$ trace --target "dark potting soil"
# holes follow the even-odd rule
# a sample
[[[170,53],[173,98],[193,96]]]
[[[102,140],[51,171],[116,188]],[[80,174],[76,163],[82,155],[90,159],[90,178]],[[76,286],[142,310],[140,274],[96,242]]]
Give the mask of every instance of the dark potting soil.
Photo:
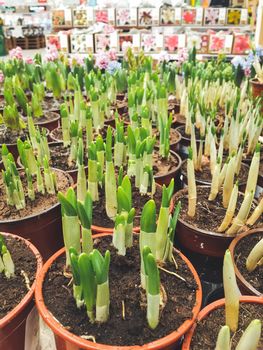
[[[173,263],[168,263],[165,267],[168,271],[173,271],[185,278],[186,283],[172,275],[160,270],[161,283],[167,295],[167,303],[162,311],[159,324],[155,330],[151,330],[148,326],[146,318],[146,297],[140,286],[140,258],[138,240],[135,241],[132,248],[127,249],[126,256],[118,256],[111,245],[111,238],[107,237],[102,240],[97,240],[97,248],[104,254],[105,250],[109,249],[111,253],[111,258],[109,274],[110,292],[110,318],[105,324],[91,324],[88,320],[85,308],[77,309],[72,293],[72,284],[69,285],[70,279],[65,277],[63,273],[65,257],[61,257],[52,264],[45,278],[43,286],[43,293],[45,304],[54,317],[69,331],[84,338],[93,335],[97,343],[120,346],[142,345],[165,336],[174,331],[186,320],[192,317],[192,310],[196,301],[195,295],[197,286],[192,274],[184,261],[175,253],[175,258],[178,265],[178,270]],[[123,306],[125,311],[123,316]]]
[[[38,124],[50,122],[56,120],[60,118],[59,114],[51,111],[45,111],[47,110],[43,111],[44,115],[40,117],[34,118],[34,121],[36,125]]]
[[[9,144],[15,144],[17,143],[17,139],[19,138],[23,141],[25,141],[27,138],[29,134],[29,133],[27,128],[22,130],[13,130],[9,128],[5,128],[1,130],[0,131],[0,144],[2,144],[4,143],[8,145]]]
[[[9,237],[8,238],[4,237],[7,247],[12,257],[15,267],[15,276],[8,279],[5,277],[4,273],[0,273],[0,320],[5,316],[19,304],[24,297],[28,293],[27,284],[26,286],[25,276],[27,276],[29,280],[31,287],[34,281],[36,273],[37,265],[36,259],[33,253],[22,240]]]
[[[35,200],[33,201],[30,200],[27,195],[27,182],[25,174],[23,170],[20,171],[20,177],[22,181],[23,186],[25,195],[26,206],[24,209],[18,210],[13,206],[7,205],[6,200],[6,192],[3,183],[3,177],[0,178],[0,221],[11,220],[17,219],[24,218],[31,215],[39,214],[46,210],[50,208],[58,202],[57,198],[57,194],[51,194],[45,193],[44,195],[38,192],[37,193],[37,189],[36,176],[33,176],[33,184],[35,191]],[[67,174],[57,170],[53,169],[56,175],[58,191],[65,192],[71,184],[70,179]]]
[[[50,154],[50,163],[53,168],[56,168],[65,171],[77,170],[77,165],[75,160],[74,159],[70,165],[68,160],[70,153],[70,147],[64,147],[63,144],[56,145],[52,145],[52,144],[53,143],[49,144]],[[85,166],[89,163],[86,157],[84,157],[84,164]]]
[[[255,270],[251,272],[248,271],[246,267],[246,260],[249,254],[254,247],[263,237],[263,229],[262,232],[257,233],[249,235],[241,239],[238,243],[235,248],[234,255],[235,263],[237,267],[241,274],[247,282],[251,284],[256,290],[263,294],[263,266],[257,266]]]
[[[263,178],[263,160],[260,164],[259,171],[259,176],[260,174]]]
[[[107,215],[105,205],[105,190],[99,190],[99,201],[93,203],[93,220],[92,224],[96,226],[104,227],[109,228],[114,228],[114,223]],[[151,199],[149,195],[141,195],[138,189],[132,184],[132,203],[134,208],[136,212],[134,220],[134,227],[140,226],[140,218],[143,207],[146,202]],[[160,207],[162,199],[162,190],[160,186],[156,186],[156,191],[153,197],[156,203],[157,213],[159,212]]]
[[[53,140],[56,141],[63,141],[62,127],[58,127],[51,131],[50,135]],[[108,125],[105,125],[104,127],[97,132],[94,129],[94,141],[96,137],[99,133],[101,135],[103,139],[106,139],[106,137]],[[83,139],[85,145],[86,143],[86,132],[84,128],[83,130]]]
[[[177,130],[179,131],[182,137],[183,138],[190,142],[191,135],[186,133],[185,130],[185,126],[180,126]],[[196,141],[200,141],[200,134],[199,129],[195,128],[195,133]]]
[[[215,200],[211,201],[208,201],[210,191],[210,187],[201,187],[197,186],[197,196],[196,213],[193,218],[189,217],[187,213],[188,211],[188,195],[181,193],[181,195],[176,197],[176,202],[181,201],[180,219],[197,228],[212,232],[217,232],[218,227],[220,226],[225,216],[226,210],[223,206],[223,196],[222,192],[219,192]],[[236,216],[241,205],[244,197],[239,194],[235,213],[234,217]],[[252,203],[252,208],[250,212],[251,213],[255,207],[255,203]],[[221,233],[224,235],[226,233]]]
[[[60,109],[60,105],[58,101],[54,99],[45,99],[42,103],[42,107],[45,112],[46,115],[46,111],[59,111]]]
[[[179,113],[177,113],[174,115],[175,121],[176,122],[180,124],[185,124],[186,122],[185,116]]]
[[[221,327],[225,325],[225,308],[221,308],[217,309],[212,312],[204,319],[197,323],[190,347],[191,350],[213,350],[215,349],[217,337]],[[263,304],[240,303],[239,326],[236,332],[231,334],[232,345],[231,349],[235,349],[243,333],[252,320],[257,319],[263,320]],[[263,349],[263,334],[262,332],[260,343],[257,349]]]
[[[200,180],[205,182],[207,183],[211,183],[212,181],[212,177],[210,169],[210,163],[208,159],[207,157],[207,159],[202,165],[202,169],[197,171],[195,171],[195,174],[196,180]],[[235,182],[238,178],[239,182],[239,185],[243,183],[243,184],[246,183],[248,176],[249,168],[246,164],[242,163],[241,162],[241,166],[240,171],[237,178],[235,178]],[[182,169],[181,167],[182,172],[185,177],[186,184],[187,182],[187,161],[186,161],[182,163]]]
[[[169,137],[170,141],[170,145],[178,143],[180,139],[180,135],[181,136],[179,132],[175,129],[173,129],[171,128]],[[153,135],[156,135],[156,144],[158,147],[160,143],[159,140],[160,133],[159,132],[156,128],[153,128]]]
[[[155,149],[153,153],[153,172],[154,176],[162,176],[166,175],[170,172],[175,171],[179,163],[179,161],[177,157],[170,153],[169,157],[166,159],[167,158],[163,158],[159,155],[159,151]]]

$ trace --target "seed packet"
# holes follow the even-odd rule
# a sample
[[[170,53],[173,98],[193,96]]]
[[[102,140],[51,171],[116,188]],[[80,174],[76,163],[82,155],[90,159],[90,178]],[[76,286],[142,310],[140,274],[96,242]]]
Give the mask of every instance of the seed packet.
[[[159,8],[138,8],[138,25],[143,27],[154,26],[158,26],[159,24]]]
[[[234,36],[234,40],[232,53],[235,54],[246,54],[250,51],[251,47],[251,43],[250,36],[249,34],[237,33],[235,33]]]
[[[116,26],[125,27],[133,26],[137,26],[137,8],[116,8]]]
[[[221,32],[218,33],[210,35],[209,46],[209,52],[212,53],[218,53],[231,54],[232,50],[233,39],[233,35],[226,34]]]
[[[158,35],[154,34],[142,33],[141,36],[141,47],[143,51],[147,53],[150,52],[158,52],[162,51],[163,47],[163,35],[157,34]]]

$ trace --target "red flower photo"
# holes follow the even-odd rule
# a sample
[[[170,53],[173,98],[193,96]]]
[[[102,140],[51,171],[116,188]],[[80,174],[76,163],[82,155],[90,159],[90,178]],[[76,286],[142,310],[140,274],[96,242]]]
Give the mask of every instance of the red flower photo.
[[[165,50],[172,52],[175,52],[177,50],[178,46],[178,35],[172,34],[170,35],[165,35],[164,38],[164,44]]]
[[[247,54],[250,49],[250,36],[246,34],[236,34],[234,38],[233,53],[234,54]]]
[[[218,52],[223,51],[225,43],[225,36],[223,35],[211,35],[210,38],[210,51],[214,52]]]
[[[106,10],[96,10],[95,13],[95,21],[97,22],[108,23],[108,11]]]
[[[196,11],[195,9],[189,10],[190,9],[185,9],[183,12],[182,19],[184,24],[195,24],[196,18]]]

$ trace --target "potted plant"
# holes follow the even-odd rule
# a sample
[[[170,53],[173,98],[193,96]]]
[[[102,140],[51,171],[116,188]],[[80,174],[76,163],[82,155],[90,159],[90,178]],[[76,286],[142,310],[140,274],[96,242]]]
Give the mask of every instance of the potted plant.
[[[2,208],[0,222],[0,228],[4,231],[9,231],[31,240],[38,248],[41,252],[45,260],[58,248],[62,245],[62,233],[60,213],[60,208],[56,194],[57,190],[65,191],[68,187],[72,185],[72,178],[64,172],[50,168],[47,157],[43,159],[43,168],[35,158],[32,145],[27,141],[18,140],[18,147],[24,169],[17,170],[12,154],[8,152],[7,146],[3,147],[2,156],[3,162],[5,169],[2,173],[0,189],[1,193]]]
[[[247,232],[243,233],[235,238],[231,243],[229,249],[231,253],[234,265],[237,281],[240,287],[241,292],[248,295],[262,296],[262,290],[260,274],[262,267],[260,260],[263,254],[263,250],[262,246],[263,240],[262,241],[263,236],[262,229],[255,229]],[[262,214],[262,206],[263,200],[261,200],[261,216]]]
[[[215,166],[212,180],[211,187],[200,186],[196,186],[195,182],[194,163],[194,154],[190,147],[187,165],[188,188],[178,191],[174,197],[175,203],[180,200],[182,204],[182,208],[178,223],[177,234],[177,238],[182,245],[191,251],[216,257],[222,257],[225,251],[236,234],[245,229],[247,224],[256,225],[254,224],[262,225],[260,216],[254,215],[256,220],[252,222],[247,218],[252,211],[259,212],[256,208],[257,204],[253,203],[253,199],[256,187],[260,158],[260,149],[258,144],[253,157],[248,176],[246,188],[244,194],[238,192],[238,183],[234,183],[234,177],[237,164],[237,159],[234,153],[227,164],[222,169],[219,160]],[[210,221],[207,220],[207,215],[209,215]]]
[[[223,273],[224,283],[225,299],[220,299],[205,307],[198,315],[197,322],[188,333],[184,341],[182,350],[197,349],[203,349],[204,347],[208,349],[229,349],[233,347],[238,350],[243,349],[256,349],[262,347],[261,324],[263,309],[263,302],[262,298],[250,296],[241,296],[237,286],[233,264],[230,252],[226,251],[224,259]],[[225,326],[216,332],[214,331],[220,324]],[[230,345],[230,338],[233,333],[235,334]]]
[[[199,280],[188,260],[173,248],[173,239],[179,206],[169,224],[169,212],[166,208],[161,209],[158,223],[156,227],[156,207],[154,201],[150,200],[144,207],[141,222],[141,231],[139,237],[130,235],[130,229],[126,230],[128,222],[125,210],[121,213],[113,235],[102,234],[94,236],[94,241],[90,240],[87,244],[80,243],[80,232],[71,236],[71,247],[66,247],[67,257],[65,261],[65,250],[61,248],[46,264],[38,280],[36,296],[36,301],[39,312],[50,328],[54,331],[58,348],[66,346],[73,346],[77,349],[112,349],[117,347],[121,349],[158,348],[170,349],[176,344],[195,319],[196,312],[200,307],[200,299],[201,293]],[[73,290],[67,288],[70,292],[63,301],[63,308],[67,313],[70,304],[73,309],[73,318],[82,316],[82,325],[85,329],[77,330],[60,319],[61,315],[59,308],[51,308],[50,297],[53,289],[53,299],[52,303],[57,305],[58,295],[54,295],[54,290],[65,290],[61,286],[66,282],[65,271],[65,263],[68,262],[73,275]],[[168,323],[168,306],[176,294],[176,304],[180,303],[179,298],[188,296],[191,289],[192,296],[189,308],[190,314],[179,321],[180,311],[170,313],[176,321]],[[83,205],[77,202],[77,211],[75,201],[71,202],[71,206],[64,205],[75,214],[74,223],[79,214],[81,223],[89,221],[91,204],[88,193]],[[188,292],[178,291],[179,286],[185,285],[187,270],[190,274],[193,284],[187,285]],[[54,286],[54,279],[50,274],[52,270],[61,276],[59,289]],[[175,283],[171,290],[166,283],[166,278],[170,279],[171,287]],[[181,263],[185,268],[183,277],[181,274]],[[69,216],[63,220],[70,220],[73,225],[73,217]],[[60,261],[57,272],[52,268]],[[71,194],[63,198],[69,203]],[[124,208],[127,201],[123,200]],[[77,323],[73,320],[72,325]]]
[[[33,244],[21,237],[8,233],[2,232],[0,238],[0,257],[1,303],[0,328],[0,346],[4,349],[14,349],[23,350],[25,341],[25,328],[27,318],[34,305],[33,299],[37,277],[42,267],[42,259],[40,254]]]

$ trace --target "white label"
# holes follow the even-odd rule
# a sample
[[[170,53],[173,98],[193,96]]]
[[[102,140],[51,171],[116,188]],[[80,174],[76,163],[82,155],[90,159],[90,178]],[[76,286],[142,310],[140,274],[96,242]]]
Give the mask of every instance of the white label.
[[[186,37],[185,34],[181,34],[179,35],[178,36],[178,48],[184,48],[185,46]]]
[[[225,24],[226,16],[226,8],[220,8],[219,11],[219,24]]]
[[[196,24],[200,25],[201,23],[202,25],[203,19],[203,8],[199,7],[196,9]]]
[[[156,48],[158,49],[162,49],[163,47],[163,35],[161,34],[157,35],[156,36]]]
[[[246,9],[242,9],[241,12],[241,24],[247,24],[248,20],[248,10]]]
[[[93,24],[94,20],[94,16],[93,7],[87,7],[86,11],[87,13],[87,20],[88,24]]]
[[[113,32],[115,33],[111,33],[110,36],[110,41],[111,49],[115,49],[117,50],[118,43],[118,39],[117,32]]]
[[[93,52],[93,35],[91,34],[87,34],[86,37],[86,44],[88,48],[89,49],[87,50],[92,49]]]
[[[60,45],[62,50],[68,52],[68,36],[66,34],[60,33],[58,34],[59,38]]]
[[[130,19],[132,25],[137,24],[137,8],[131,8],[129,9],[130,13]]]
[[[70,9],[65,9],[64,12],[65,22],[70,22],[71,24],[72,20],[72,13]]]
[[[182,9],[180,8],[175,8],[175,20],[176,24],[178,22],[180,23],[181,22],[182,14]]]
[[[113,24],[114,26],[115,22],[115,9],[113,8],[109,8],[108,11],[108,20],[109,24]]]
[[[133,47],[136,48],[140,48],[140,34],[133,34]]]
[[[225,48],[224,48],[227,53],[231,52],[233,40],[233,35],[226,35],[225,38]]]
[[[151,12],[152,12],[152,21],[153,25],[159,25],[159,8],[153,8]]]

